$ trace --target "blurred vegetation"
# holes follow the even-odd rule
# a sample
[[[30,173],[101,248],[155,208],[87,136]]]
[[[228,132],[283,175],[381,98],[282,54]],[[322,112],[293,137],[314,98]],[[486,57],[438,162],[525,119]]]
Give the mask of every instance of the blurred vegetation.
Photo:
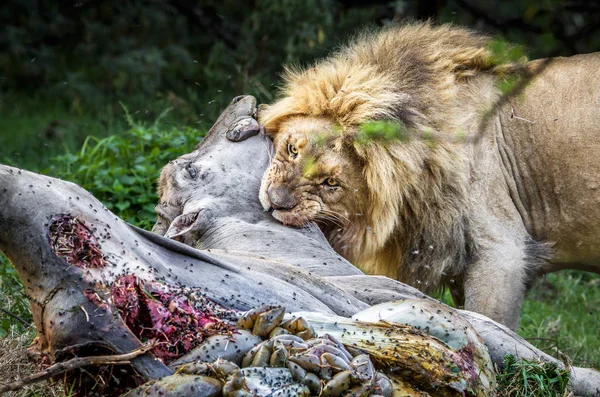
[[[581,0],[526,0],[504,1],[444,0],[427,1],[291,0],[182,0],[78,1],[3,0],[0,17],[0,162],[50,174],[79,183],[128,221],[146,228],[154,221],[155,183],[161,167],[170,159],[190,150],[232,97],[244,93],[255,95],[262,103],[273,100],[282,64],[308,64],[349,39],[353,32],[366,26],[379,26],[411,19],[429,19],[441,23],[449,22],[471,27],[501,38],[495,42],[502,54],[506,41],[520,44],[530,58],[570,55],[600,50],[600,3]],[[576,364],[600,367],[599,315],[600,299],[600,276],[573,272],[547,276],[525,301],[519,333],[552,354],[566,353]],[[0,336],[27,329],[31,319],[26,298],[13,267],[0,254],[0,308],[13,314],[0,313]]]

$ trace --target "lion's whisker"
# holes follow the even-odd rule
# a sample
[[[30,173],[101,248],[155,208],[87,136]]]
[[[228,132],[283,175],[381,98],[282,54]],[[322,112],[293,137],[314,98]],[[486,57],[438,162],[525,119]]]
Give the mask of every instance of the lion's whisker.
[[[339,228],[352,227],[353,225],[349,218],[337,212],[330,210],[321,210],[321,212],[317,215],[316,219],[327,221],[327,220],[332,221],[335,225],[341,227]]]
[[[348,224],[352,224],[352,221],[346,216],[336,211],[325,209],[326,210],[321,210],[324,214],[333,216],[342,221],[346,221],[344,223]]]

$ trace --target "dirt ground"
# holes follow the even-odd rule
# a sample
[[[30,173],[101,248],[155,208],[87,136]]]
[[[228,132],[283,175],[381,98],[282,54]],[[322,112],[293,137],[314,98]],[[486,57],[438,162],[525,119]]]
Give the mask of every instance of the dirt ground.
[[[0,338],[0,383],[5,383],[14,381],[31,374],[39,370],[38,366],[30,361],[27,353],[27,349],[31,343],[35,335],[33,331],[22,334],[13,333],[3,338]],[[51,397],[64,396],[63,388],[56,382],[44,381],[26,387],[19,391],[6,393],[4,396],[9,397],[30,397],[34,396],[45,397]]]

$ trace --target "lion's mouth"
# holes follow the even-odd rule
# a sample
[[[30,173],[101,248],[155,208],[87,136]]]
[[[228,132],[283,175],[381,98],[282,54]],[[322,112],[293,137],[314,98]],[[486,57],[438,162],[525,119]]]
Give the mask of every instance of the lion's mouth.
[[[266,192],[268,191],[268,187],[261,189],[260,200],[265,211],[269,213],[274,219],[287,226],[294,226],[301,227],[311,222],[319,211],[321,205],[307,205],[307,201],[303,200],[293,203],[289,207],[280,205],[273,201]]]
[[[299,204],[289,209],[283,208],[277,208],[271,205],[267,210],[271,215],[274,219],[278,221],[284,225],[289,226],[301,227],[311,222],[313,217],[312,214],[302,214],[303,210]]]
[[[268,214],[269,212],[273,218],[285,225],[290,226],[302,226],[304,222],[301,221],[300,217],[293,213],[294,207],[289,209],[281,208],[277,208],[272,205],[270,205],[267,210]]]

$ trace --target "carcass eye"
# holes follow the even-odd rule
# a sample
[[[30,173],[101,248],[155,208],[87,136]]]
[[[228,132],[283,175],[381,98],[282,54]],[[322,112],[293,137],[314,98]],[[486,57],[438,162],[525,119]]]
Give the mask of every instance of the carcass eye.
[[[196,178],[198,173],[197,169],[193,165],[189,164],[185,166],[186,170],[192,179],[194,179]]]
[[[339,186],[339,182],[334,178],[330,178],[332,177],[325,179],[323,182],[324,185],[331,187],[335,187]]]
[[[299,151],[297,147],[289,143],[287,147],[289,155],[294,158],[298,155]]]

